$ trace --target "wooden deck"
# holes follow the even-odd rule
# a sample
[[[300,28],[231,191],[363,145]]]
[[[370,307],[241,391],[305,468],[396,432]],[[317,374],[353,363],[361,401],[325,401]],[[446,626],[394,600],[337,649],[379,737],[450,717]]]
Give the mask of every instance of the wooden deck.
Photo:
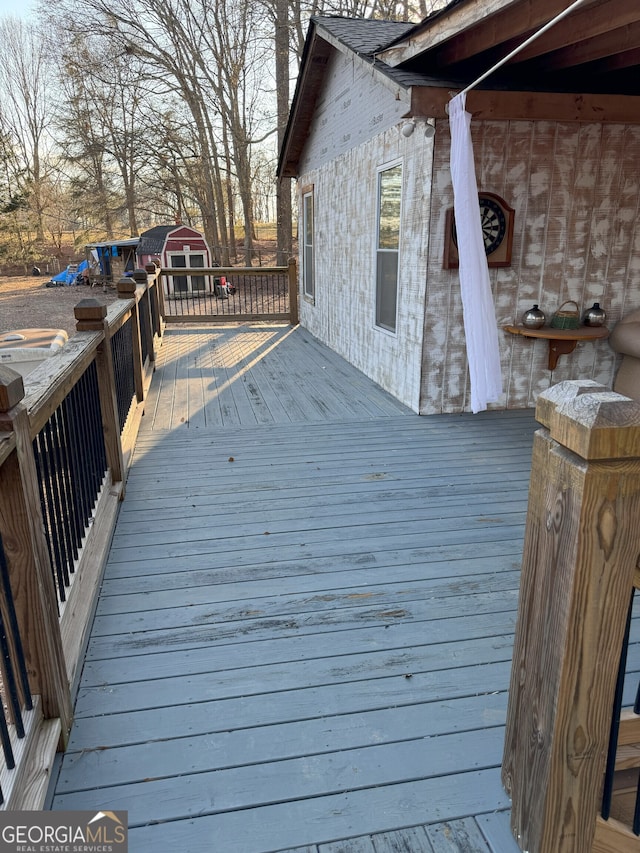
[[[112,547],[78,694],[74,727],[49,804],[53,809],[128,809],[131,850],[224,853],[388,853],[392,851],[515,853],[500,770],[534,420],[531,411],[422,418],[408,411],[300,328],[241,326],[167,331]]]

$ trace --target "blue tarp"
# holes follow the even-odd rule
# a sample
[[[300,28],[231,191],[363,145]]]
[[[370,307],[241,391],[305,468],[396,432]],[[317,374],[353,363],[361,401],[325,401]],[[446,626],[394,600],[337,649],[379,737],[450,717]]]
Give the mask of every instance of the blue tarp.
[[[82,272],[88,268],[88,263],[86,260],[77,265],[70,265],[63,271],[57,275],[51,278],[51,282],[59,285],[66,286],[82,283],[83,279]]]

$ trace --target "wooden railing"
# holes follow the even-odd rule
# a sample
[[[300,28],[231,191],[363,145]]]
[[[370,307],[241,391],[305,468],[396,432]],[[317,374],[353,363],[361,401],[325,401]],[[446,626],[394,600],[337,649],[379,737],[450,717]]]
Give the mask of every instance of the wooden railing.
[[[39,366],[25,379],[7,367],[0,367],[0,635],[7,638],[6,649],[0,641],[1,698],[0,721],[0,785],[3,808],[39,809],[43,805],[54,751],[65,747],[72,720],[72,706],[84,649],[120,501],[124,497],[126,474],[152,374],[156,348],[161,341],[162,326],[156,275],[137,274],[118,283],[119,300],[108,309],[91,298],[80,301],[75,310],[77,332],[60,353]]]
[[[292,259],[286,267],[164,268],[158,271],[162,281],[161,294],[161,310],[167,322],[225,322],[243,320],[285,320],[296,326],[298,322],[298,286],[296,261]]]
[[[505,787],[512,799],[512,830],[521,850],[538,853],[639,853],[640,843],[623,811],[615,809],[616,785],[609,782],[614,802],[607,821],[601,814],[611,732],[617,734],[622,679],[618,675],[640,552],[640,404],[590,382],[567,382],[556,385],[538,399],[536,416],[542,427],[535,435],[523,558],[520,601],[513,660],[502,776]],[[640,767],[640,718],[629,709],[621,713],[620,734],[612,742],[611,772]]]

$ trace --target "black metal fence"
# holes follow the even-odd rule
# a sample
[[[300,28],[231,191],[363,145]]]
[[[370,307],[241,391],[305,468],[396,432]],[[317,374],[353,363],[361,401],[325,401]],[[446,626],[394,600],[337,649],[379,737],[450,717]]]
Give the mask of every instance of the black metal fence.
[[[154,276],[132,288],[127,278],[122,301],[107,309],[98,300],[82,300],[74,310],[78,332],[56,358],[55,373],[50,382],[26,381],[9,368],[0,366],[0,415],[4,424],[0,438],[0,703],[0,771],[2,786],[0,801],[7,808],[42,808],[45,791],[38,780],[47,779],[55,751],[66,747],[73,717],[73,698],[78,684],[84,647],[120,501],[124,498],[126,475],[151,380],[155,346],[162,342],[162,304]],[[142,348],[149,352],[143,363]]]
[[[135,395],[135,390],[132,324],[130,317],[111,337],[110,342],[112,354],[119,427],[121,434],[127,420]]]
[[[153,332],[151,326],[151,312],[149,296],[149,290],[146,289],[138,302],[139,320],[142,361],[146,362],[153,348]]]
[[[107,465],[101,415],[96,366],[93,361],[33,440],[33,445],[46,538],[59,602],[66,602],[66,592],[70,584],[84,536],[92,520],[92,514],[106,475]]]
[[[162,269],[160,278],[164,291],[164,316],[167,321],[221,321],[243,319],[279,319],[297,322],[297,305],[292,305],[292,287],[295,288],[295,263],[287,267],[260,268],[180,269],[180,275],[176,275],[176,270]]]

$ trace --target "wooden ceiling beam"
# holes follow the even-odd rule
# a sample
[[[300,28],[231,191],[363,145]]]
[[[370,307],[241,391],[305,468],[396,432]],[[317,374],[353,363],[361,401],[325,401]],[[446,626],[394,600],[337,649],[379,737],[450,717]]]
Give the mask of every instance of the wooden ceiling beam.
[[[542,120],[572,122],[591,122],[640,124],[640,96],[572,94],[541,92],[472,90],[467,96],[467,109],[476,120],[518,120],[531,121]],[[447,118],[446,108],[451,97],[450,89],[433,87],[414,87],[411,92],[411,114],[416,116],[440,118]]]
[[[636,66],[640,66],[640,47],[618,53],[600,61],[589,69],[591,73],[608,73],[627,69]]]
[[[547,71],[560,70],[611,57],[622,51],[634,50],[640,46],[640,20],[634,24],[611,30],[603,35],[583,41],[579,41],[564,48],[545,55],[536,61],[536,68],[540,68],[543,72]],[[515,62],[520,64],[521,56],[517,56]]]
[[[634,3],[622,3],[618,0],[605,0],[597,5],[579,9],[570,16],[548,31],[544,37],[533,43],[519,54],[518,60],[523,61],[548,53],[597,36],[606,36],[609,32],[638,22],[638,6]]]
[[[497,34],[503,20],[513,21],[516,15],[519,21],[523,16],[531,19],[529,23],[523,25],[523,31],[533,28],[538,24],[543,24],[566,7],[566,0],[477,0],[473,2],[464,3],[429,20],[408,39],[395,46],[381,52],[379,56],[387,64],[394,67],[410,60],[426,51],[438,48],[451,40],[459,43],[465,38],[467,33],[485,33],[484,39],[489,39],[486,48],[494,46],[514,34],[510,25],[509,32],[502,37]],[[460,58],[468,58],[469,54]]]
[[[447,42],[429,51],[429,55],[437,65],[451,65],[468,60],[485,51],[494,49],[500,45],[505,45],[504,55],[512,48],[525,41],[527,37],[546,24],[566,7],[567,3],[556,0],[526,0],[507,14],[486,19],[465,31],[452,36]],[[575,12],[568,18],[560,22],[541,39],[527,48],[524,54],[534,56],[537,51],[546,53],[552,40],[558,48],[570,43],[576,17],[581,19],[583,29],[590,15],[594,15],[599,25],[605,20],[611,28],[611,7],[615,2],[619,8],[619,0],[597,0],[597,2]],[[638,14],[636,10],[623,15],[637,21]]]

